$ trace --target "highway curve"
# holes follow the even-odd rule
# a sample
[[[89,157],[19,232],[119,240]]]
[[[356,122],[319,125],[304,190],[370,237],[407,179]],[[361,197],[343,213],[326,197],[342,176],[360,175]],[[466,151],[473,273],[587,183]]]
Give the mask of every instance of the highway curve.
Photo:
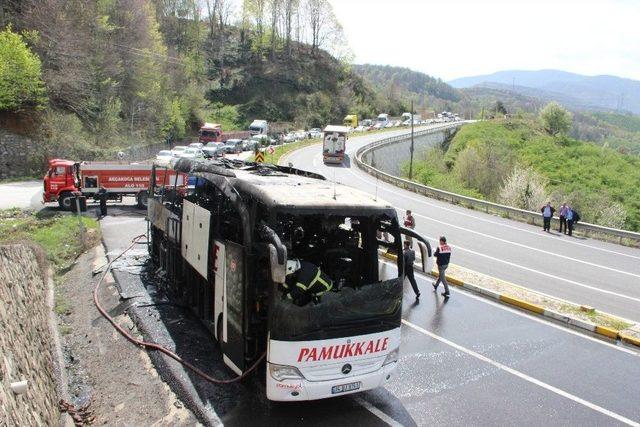
[[[376,134],[350,138],[346,149],[350,159],[340,166],[323,165],[320,145],[312,146],[293,152],[284,160],[299,168],[321,173],[328,179],[366,191],[387,201],[397,208],[401,218],[407,209],[412,209],[416,222],[416,229],[435,243],[437,236],[446,235],[454,251],[452,262],[467,268],[573,302],[592,306],[600,310],[640,322],[640,250],[580,237],[568,237],[553,230],[549,235],[538,227],[510,220],[424,197],[377,180],[355,166],[355,153],[358,148],[381,138],[409,131],[401,130],[394,133]]]

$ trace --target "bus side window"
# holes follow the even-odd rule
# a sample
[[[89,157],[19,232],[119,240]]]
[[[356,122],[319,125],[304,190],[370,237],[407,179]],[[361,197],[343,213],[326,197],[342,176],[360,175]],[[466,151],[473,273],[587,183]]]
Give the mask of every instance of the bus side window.
[[[234,207],[229,199],[225,197],[222,204],[222,208],[220,214],[220,224],[219,222],[221,236],[224,240],[228,240],[243,245],[242,226],[240,214],[236,208]]]

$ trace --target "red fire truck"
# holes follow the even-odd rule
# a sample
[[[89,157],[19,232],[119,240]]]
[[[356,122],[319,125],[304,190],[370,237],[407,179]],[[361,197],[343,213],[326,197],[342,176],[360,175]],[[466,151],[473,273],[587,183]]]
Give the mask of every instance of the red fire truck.
[[[83,195],[95,198],[101,186],[107,189],[108,199],[121,201],[124,196],[135,196],[139,208],[147,208],[148,190],[153,165],[149,163],[86,162],[77,162],[61,159],[51,159],[49,163],[49,169],[44,178],[43,202],[57,202],[62,209],[70,210],[74,192],[79,192]],[[187,176],[183,174],[178,174],[173,170],[158,169],[155,180],[159,183],[183,185],[187,180]]]
[[[205,123],[200,129],[199,136],[199,142],[205,144],[209,142],[225,142],[230,139],[247,139],[250,137],[250,133],[246,131],[223,132],[222,128],[220,124],[209,123]]]

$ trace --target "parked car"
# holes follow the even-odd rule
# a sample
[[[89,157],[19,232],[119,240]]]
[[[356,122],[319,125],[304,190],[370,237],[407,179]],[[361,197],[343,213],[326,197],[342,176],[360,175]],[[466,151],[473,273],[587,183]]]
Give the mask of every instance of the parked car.
[[[307,138],[307,132],[303,130],[299,130],[295,132],[295,136],[296,140],[302,140]]]
[[[283,142],[288,143],[295,142],[296,140],[296,135],[293,133],[289,133],[285,135],[283,139]]]
[[[204,154],[202,150],[198,148],[189,147],[180,154],[180,157],[183,158],[196,159],[200,159],[204,158]]]
[[[222,142],[208,142],[202,149],[204,156],[208,158],[213,158],[220,157],[225,151],[225,144]]]
[[[189,147],[200,149],[202,149],[204,145],[204,144],[199,142],[196,142],[189,144]]]
[[[358,126],[354,129],[354,132],[362,132],[368,129],[364,126],[360,125]]]
[[[189,147],[185,146],[176,146],[170,151],[172,151],[172,155],[175,157],[180,157],[181,154]]]
[[[228,140],[227,140],[224,146],[225,153],[232,154],[238,154],[242,152],[243,150],[243,144],[242,140],[238,139],[230,139]]]
[[[169,161],[173,158],[173,154],[171,150],[161,150],[156,156],[156,160],[161,161]]]
[[[373,124],[373,129],[376,130],[377,130],[381,129],[385,127],[385,124],[381,122],[379,122],[374,125]]]
[[[319,128],[313,128],[309,130],[308,134],[310,138],[321,138],[322,136],[322,130]]]
[[[242,143],[243,151],[254,151],[256,147],[259,147],[259,143],[258,141],[250,140],[243,140]]]

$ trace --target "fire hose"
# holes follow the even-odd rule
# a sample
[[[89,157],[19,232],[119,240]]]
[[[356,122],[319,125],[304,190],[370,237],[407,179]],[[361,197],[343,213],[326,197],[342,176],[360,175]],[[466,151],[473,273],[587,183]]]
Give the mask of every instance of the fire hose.
[[[256,362],[246,371],[237,377],[229,379],[218,379],[212,377],[197,367],[181,358],[181,357],[172,351],[158,344],[138,339],[129,333],[122,327],[116,323],[115,319],[109,315],[101,305],[98,296],[98,291],[106,276],[111,270],[112,264],[135,246],[145,235],[143,234],[133,238],[131,244],[122,252],[106,264],[105,270],[95,286],[93,292],[93,298],[95,306],[105,319],[122,335],[133,344],[147,350],[156,350],[175,360],[207,381],[218,384],[230,384],[241,380],[249,375],[262,362],[266,355],[266,352],[262,354]]]

